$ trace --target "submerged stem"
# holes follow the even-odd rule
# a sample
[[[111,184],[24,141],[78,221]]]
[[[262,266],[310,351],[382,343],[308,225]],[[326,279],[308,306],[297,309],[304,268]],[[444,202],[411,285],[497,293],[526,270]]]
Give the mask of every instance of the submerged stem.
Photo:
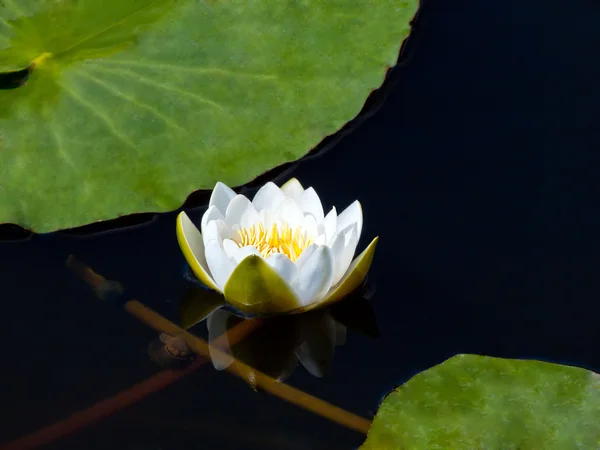
[[[147,379],[112,397],[101,401],[58,422],[43,428],[33,433],[0,446],[0,450],[31,450],[53,442],[141,400],[150,394],[166,387],[175,381],[195,371],[210,359],[209,347],[214,347],[213,352],[220,352],[225,344],[233,345],[243,339],[261,324],[261,320],[245,320],[229,330],[210,344],[186,331],[136,300],[127,300],[123,306],[127,311],[157,331],[184,338],[190,349],[201,356],[189,366],[181,370],[164,370]],[[366,434],[370,427],[370,421],[270,377],[237,360],[225,370],[245,380],[251,379],[254,385],[280,398],[356,431]],[[84,281],[98,293],[104,292],[107,286],[120,286],[120,284],[107,280],[70,255],[66,264]]]
[[[246,380],[252,380],[252,385],[262,389],[287,401],[356,431],[367,434],[370,427],[369,420],[326,402],[291,386],[285,384],[239,361],[234,359],[235,364],[231,364],[226,370],[234,375]],[[200,356],[210,360],[210,346],[218,356],[225,357],[221,350],[222,346],[220,338],[213,345],[183,329],[136,300],[130,300],[124,303],[124,308],[130,313],[157,331],[184,338],[189,348]],[[245,331],[237,327],[228,331],[221,339],[229,339],[230,345],[245,336]],[[87,276],[97,282],[110,282],[83,265],[87,270]],[[253,324],[254,320],[247,320],[240,323]],[[76,261],[72,256],[68,259],[74,263]],[[81,271],[82,263],[77,263]],[[94,286],[97,290],[100,286]]]
[[[151,377],[136,384],[111,397],[104,399],[53,424],[47,426],[27,435],[4,444],[0,444],[0,450],[32,450],[65,437],[83,428],[101,420],[117,412],[142,400],[149,395],[167,387],[171,384],[192,373],[205,364],[209,360],[202,358],[198,358],[189,366],[184,369],[175,370],[169,369],[157,373]],[[114,286],[121,286],[117,283],[111,282],[94,272],[87,266],[71,256],[67,261],[67,266],[93,289],[99,296],[105,291],[107,284]],[[244,338],[260,325],[260,321],[243,321],[228,331],[227,338],[224,334],[215,340],[216,346],[222,346],[228,341],[233,345]]]
[[[245,364],[239,360],[235,360],[235,364],[231,364],[226,370],[234,375],[246,380],[252,378],[255,386],[291,403],[295,404],[319,415],[356,431],[366,434],[370,427],[370,421],[293,387],[283,383]],[[191,334],[136,300],[131,300],[125,303],[125,309],[131,314],[157,330],[173,335],[179,335],[185,338],[189,348],[201,356],[210,359],[209,344],[202,339]],[[212,352],[218,354],[222,351],[215,347]],[[226,356],[222,354],[218,356]]]

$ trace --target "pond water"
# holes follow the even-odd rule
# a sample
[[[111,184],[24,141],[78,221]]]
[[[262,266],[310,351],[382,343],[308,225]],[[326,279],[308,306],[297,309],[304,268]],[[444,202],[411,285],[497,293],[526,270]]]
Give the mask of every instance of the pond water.
[[[285,383],[356,414],[370,419],[384,395],[410,377],[460,352],[515,358],[532,358],[581,366],[600,371],[598,312],[600,260],[600,216],[598,212],[600,149],[598,62],[600,7],[579,0],[568,11],[557,2],[520,2],[468,1],[451,4],[436,0],[425,4],[409,49],[411,57],[391,75],[387,100],[376,114],[326,152],[293,166],[286,174],[319,191],[327,210],[334,204],[339,210],[359,198],[365,219],[359,250],[378,234],[380,241],[368,281],[375,292],[370,300],[378,324],[379,338],[348,330],[345,345],[337,346],[329,373],[317,379],[299,365]],[[51,450],[306,449],[351,449],[362,444],[365,436],[250,386],[241,380],[206,364],[161,388],[140,393],[137,383],[154,379],[161,370],[150,359],[146,348],[159,334],[121,308],[105,304],[64,263],[71,253],[104,277],[124,284],[139,301],[171,320],[178,321],[178,303],[186,291],[185,262],[175,239],[176,213],[168,213],[140,226],[87,235],[59,233],[3,242],[0,247],[0,280],[5,292],[0,322],[3,340],[0,386],[1,409],[0,450],[20,449],[7,443],[26,436],[18,445]],[[206,208],[199,206],[186,210],[196,221]],[[202,323],[193,331],[206,338],[206,327]]]

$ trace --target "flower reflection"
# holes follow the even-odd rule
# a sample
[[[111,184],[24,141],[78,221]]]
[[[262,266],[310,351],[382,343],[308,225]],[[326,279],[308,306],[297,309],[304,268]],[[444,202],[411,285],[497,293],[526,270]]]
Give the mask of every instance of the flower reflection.
[[[227,345],[219,352],[211,351],[211,360],[216,370],[223,370],[238,360],[276,379],[284,380],[292,374],[299,362],[308,372],[317,377],[323,377],[331,365],[335,347],[344,343],[346,338],[346,326],[334,320],[327,312],[316,312],[299,316],[293,316],[267,321],[243,341],[231,347]],[[222,335],[225,331],[245,319],[239,317],[230,312],[221,309],[208,316],[207,323],[210,342]]]
[[[365,285],[341,301],[328,308],[308,312],[304,314],[280,316],[262,320],[262,324],[241,342],[231,343],[226,339],[226,332],[248,318],[228,305],[214,292],[191,285],[180,303],[181,322],[187,328],[201,321],[206,321],[210,344],[220,337],[220,351],[215,351],[211,345],[211,360],[216,370],[223,370],[233,364],[240,362],[281,381],[289,377],[300,364],[315,377],[323,377],[330,369],[336,347],[343,345],[346,341],[347,329],[351,328],[370,336],[378,336],[374,313],[371,308],[369,300],[374,291],[372,286]],[[181,358],[180,354],[174,355],[167,345],[163,345],[166,350],[157,352],[156,363],[161,358],[167,361],[173,354],[173,363],[177,364]],[[175,341],[168,341],[163,338],[161,343],[173,345]],[[160,351],[160,345],[156,342],[155,347]]]

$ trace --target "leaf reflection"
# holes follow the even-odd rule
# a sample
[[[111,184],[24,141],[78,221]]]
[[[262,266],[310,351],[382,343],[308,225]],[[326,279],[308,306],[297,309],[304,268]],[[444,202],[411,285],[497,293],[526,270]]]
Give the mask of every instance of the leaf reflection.
[[[195,285],[190,285],[184,294],[179,304],[179,312],[181,324],[183,328],[188,329],[204,320],[213,312],[224,305],[224,297],[220,294],[214,291],[204,289]]]

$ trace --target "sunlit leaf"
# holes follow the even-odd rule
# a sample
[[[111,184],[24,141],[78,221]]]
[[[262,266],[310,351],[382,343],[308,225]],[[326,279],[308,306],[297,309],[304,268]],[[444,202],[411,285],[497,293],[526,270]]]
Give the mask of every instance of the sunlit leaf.
[[[261,0],[248,3],[206,0],[0,0],[0,73],[32,67],[29,79],[18,89],[0,90],[0,166],[3,172],[0,193],[0,222],[10,222],[41,232],[72,227],[136,212],[172,210],[180,206],[192,190],[212,188],[217,180],[236,187],[277,165],[297,159],[357,115],[370,92],[381,85],[387,69],[394,64],[419,1]]]
[[[514,360],[472,355],[459,355],[414,377],[386,397],[375,418],[367,439],[361,449],[366,450],[470,450],[481,449],[558,450],[587,450],[600,448],[600,375],[585,369],[536,361]]]

